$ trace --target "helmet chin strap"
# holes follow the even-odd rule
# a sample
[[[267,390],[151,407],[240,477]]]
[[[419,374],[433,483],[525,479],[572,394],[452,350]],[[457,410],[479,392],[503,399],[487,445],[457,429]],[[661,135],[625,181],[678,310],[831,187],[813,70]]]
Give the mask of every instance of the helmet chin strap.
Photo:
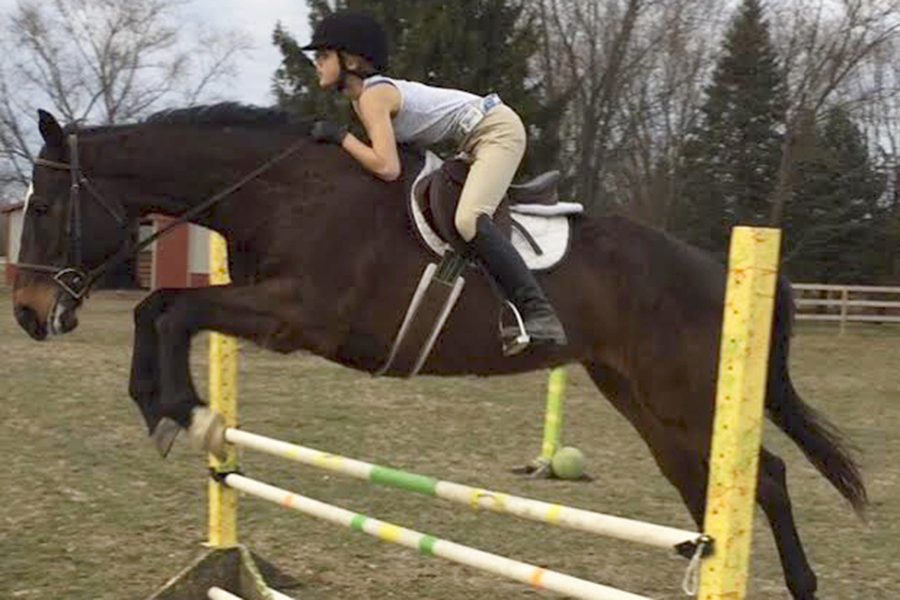
[[[347,77],[349,70],[346,64],[343,52],[337,51],[339,66],[339,75],[336,87],[337,91],[342,92],[346,89],[347,81]]]
[[[348,75],[353,75],[358,77],[362,80],[365,80],[368,75],[362,73],[354,69],[350,69],[346,64],[343,52],[337,51],[340,72],[337,83],[335,85],[335,89],[339,92],[343,92],[347,86]]]

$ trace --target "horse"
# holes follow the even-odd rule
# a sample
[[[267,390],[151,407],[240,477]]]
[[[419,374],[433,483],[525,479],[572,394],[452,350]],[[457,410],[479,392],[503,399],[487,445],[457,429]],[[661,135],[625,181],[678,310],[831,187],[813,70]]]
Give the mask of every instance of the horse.
[[[417,159],[416,150],[403,148],[404,174],[397,182],[378,181],[339,148],[310,140],[308,123],[277,109],[222,104],[166,111],[130,125],[63,128],[49,112],[38,112],[43,145],[33,171],[33,191],[25,211],[18,273],[13,286],[14,314],[21,327],[37,341],[75,329],[78,311],[97,275],[134,249],[133,222],[148,214],[168,215],[212,229],[226,238],[232,283],[224,286],[154,290],[134,308],[134,341],[129,391],[152,436],[167,418],[188,429],[202,402],[189,371],[190,341],[200,331],[216,331],[283,353],[305,350],[352,369],[375,373],[385,360],[419,276],[430,258],[400,205]],[[498,303],[486,277],[474,274],[421,372],[437,376],[511,374],[579,362],[602,393],[639,433],[662,473],[677,490],[700,531],[703,525],[726,271],[721,262],[665,233],[617,215],[574,219],[568,256],[559,266],[537,275],[568,333],[566,346],[539,346],[514,356],[503,356],[494,323]],[[794,306],[788,281],[778,279],[765,403],[767,417],[798,445],[808,459],[861,516],[868,500],[859,468],[838,430],[799,396],[790,379],[788,361]],[[798,600],[815,599],[818,580],[807,559],[794,521],[783,459],[761,447],[757,501],[772,528],[789,592]]]

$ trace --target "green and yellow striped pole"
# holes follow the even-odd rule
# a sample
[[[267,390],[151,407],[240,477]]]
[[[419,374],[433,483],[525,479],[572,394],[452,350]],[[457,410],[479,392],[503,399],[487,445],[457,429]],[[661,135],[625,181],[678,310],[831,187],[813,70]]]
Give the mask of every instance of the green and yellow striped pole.
[[[276,487],[238,474],[228,474],[224,483],[241,491],[306,515],[366,534],[386,542],[400,545],[417,550],[427,556],[435,556],[518,581],[537,589],[549,590],[573,598],[584,600],[652,600],[646,597],[634,594],[527,563],[515,560],[443,539],[360,514]]]
[[[209,345],[209,394],[210,408],[224,416],[227,427],[237,427],[237,343],[235,339],[216,333],[211,333]],[[230,548],[237,545],[237,491],[211,478],[209,484],[209,546],[218,549]],[[210,232],[210,285],[222,285],[230,283],[227,259],[227,248],[224,238],[214,232]],[[234,472],[237,468],[237,453],[235,447],[228,447],[226,460],[220,461],[210,454],[209,461],[210,467],[217,472]]]
[[[556,452],[561,447],[561,433],[563,417],[563,403],[565,394],[566,378],[567,373],[565,367],[557,367],[552,370],[548,379],[547,400],[542,447],[541,455],[538,461],[550,465]]]
[[[721,343],[718,382],[704,532],[715,540],[715,554],[703,562],[699,600],[739,600],[745,597],[748,575],[763,418],[771,330],[777,277],[780,231],[775,229],[736,227],[732,234]]]
[[[438,498],[479,509],[511,515],[560,527],[578,530],[668,549],[674,549],[682,545],[695,543],[701,537],[698,533],[610,515],[461,484],[378,465],[236,429],[227,429],[225,435],[226,442],[242,448],[261,452],[312,467],[370,482],[374,484]]]

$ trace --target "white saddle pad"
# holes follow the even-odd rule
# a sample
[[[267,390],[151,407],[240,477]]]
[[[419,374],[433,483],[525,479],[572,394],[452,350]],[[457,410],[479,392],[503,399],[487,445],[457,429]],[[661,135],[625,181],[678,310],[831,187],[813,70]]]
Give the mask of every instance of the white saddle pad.
[[[571,232],[570,216],[583,213],[583,206],[579,203],[561,202],[554,205],[510,205],[511,218],[526,230],[536,243],[538,249],[533,248],[527,239],[513,226],[511,241],[530,269],[537,271],[548,269],[554,266],[565,256],[569,243]],[[432,152],[427,150],[423,167],[412,186],[409,201],[416,228],[425,246],[436,255],[440,257],[450,248],[429,225],[415,199],[415,191],[425,177],[440,168],[444,161]]]

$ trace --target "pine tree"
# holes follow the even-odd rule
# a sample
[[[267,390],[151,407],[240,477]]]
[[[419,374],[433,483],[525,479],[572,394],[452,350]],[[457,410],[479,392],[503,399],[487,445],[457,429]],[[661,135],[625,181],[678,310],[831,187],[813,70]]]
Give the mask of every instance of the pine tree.
[[[683,163],[685,200],[686,207],[678,219],[677,232],[697,245],[717,253],[725,253],[732,226],[739,224],[763,224],[767,218],[769,197],[774,187],[780,156],[785,107],[785,84],[759,0],[744,0],[730,26],[723,45],[723,54],[716,66],[702,109],[702,120],[686,147]]]
[[[560,111],[542,106],[536,86],[529,78],[529,59],[536,50],[536,36],[530,23],[524,18],[522,3],[509,0],[467,0],[424,2],[413,0],[339,0],[337,9],[347,8],[369,12],[385,26],[391,50],[389,76],[414,80],[441,87],[453,87],[479,94],[498,92],[503,100],[517,110],[529,128],[530,147],[526,156],[526,171],[551,167],[559,146],[555,133]],[[274,79],[273,86],[278,104],[298,114],[320,118],[336,118],[348,124],[355,123],[349,105],[340,96],[318,88],[314,68],[299,50],[300,44],[279,24],[272,38],[284,57]],[[307,0],[310,7],[310,23],[312,27],[332,9],[324,0]],[[357,123],[354,131],[361,132]]]
[[[844,110],[832,109],[816,134],[815,149],[796,162],[793,186],[795,193],[787,207],[783,224],[785,233],[784,265],[789,275],[797,280],[842,283],[865,283],[877,280],[885,266],[883,262],[887,213],[886,208],[881,202],[885,189],[884,176],[875,169],[869,154],[867,141],[859,128]]]

